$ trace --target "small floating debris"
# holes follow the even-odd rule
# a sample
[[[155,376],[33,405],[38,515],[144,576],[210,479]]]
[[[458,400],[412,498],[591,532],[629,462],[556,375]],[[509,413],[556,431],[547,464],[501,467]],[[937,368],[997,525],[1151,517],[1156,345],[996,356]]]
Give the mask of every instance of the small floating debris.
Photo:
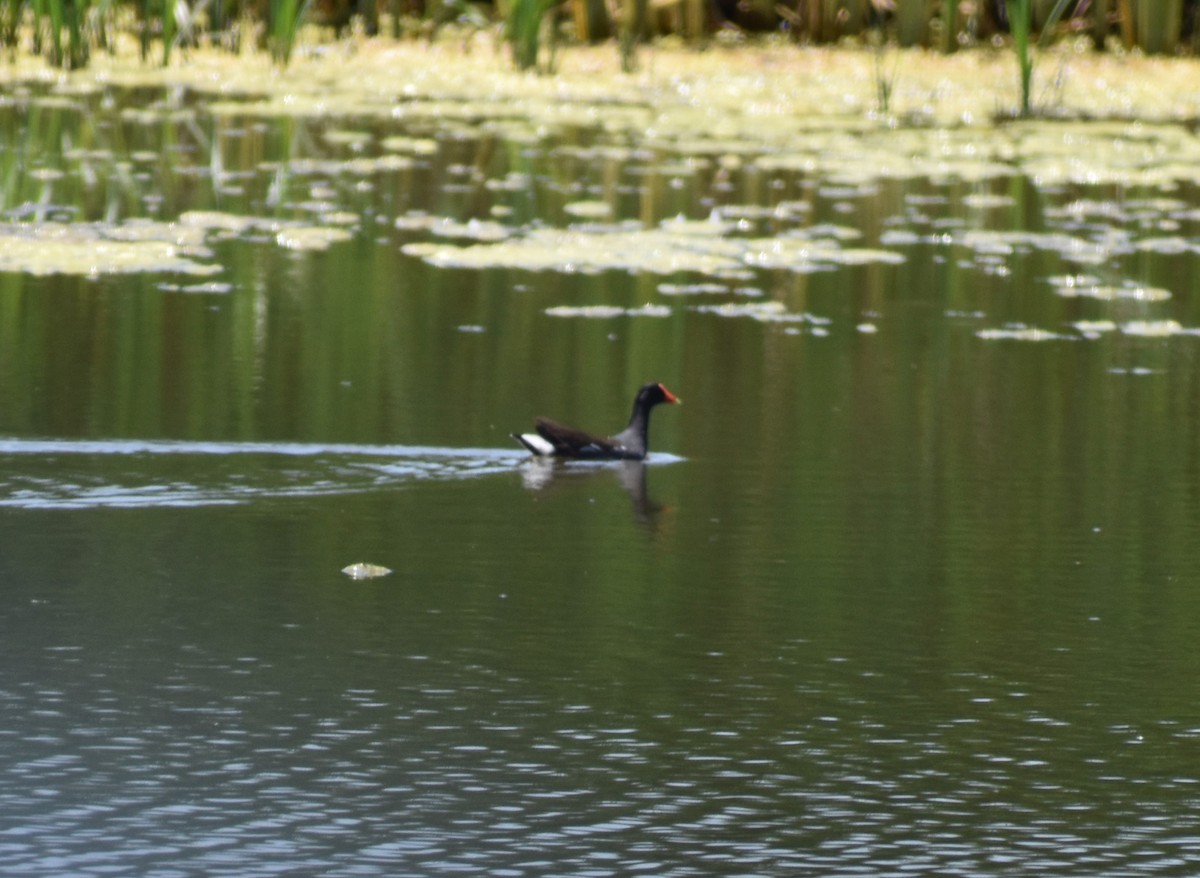
[[[383,577],[389,575],[393,572],[391,569],[378,565],[368,563],[358,562],[350,565],[342,569],[342,573],[355,580],[359,580]]]

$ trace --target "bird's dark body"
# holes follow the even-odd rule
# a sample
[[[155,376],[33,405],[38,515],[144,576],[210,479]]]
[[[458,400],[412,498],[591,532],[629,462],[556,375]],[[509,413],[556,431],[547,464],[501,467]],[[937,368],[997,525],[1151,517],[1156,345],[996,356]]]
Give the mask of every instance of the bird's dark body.
[[[629,423],[625,430],[611,437],[596,436],[541,416],[535,420],[536,434],[511,434],[534,455],[589,459],[609,459],[642,460],[648,454],[648,428],[650,409],[661,403],[679,403],[678,399],[660,383],[651,383],[642,387],[635,398]]]

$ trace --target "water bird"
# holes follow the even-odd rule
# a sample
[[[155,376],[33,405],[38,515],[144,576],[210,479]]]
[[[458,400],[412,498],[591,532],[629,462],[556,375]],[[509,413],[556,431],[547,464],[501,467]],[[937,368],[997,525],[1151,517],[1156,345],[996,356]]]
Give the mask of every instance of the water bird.
[[[535,420],[536,433],[510,434],[534,455],[589,459],[609,459],[642,460],[648,453],[648,428],[651,409],[661,403],[681,403],[680,399],[673,394],[661,383],[648,383],[639,389],[633,403],[632,413],[627,428],[611,437],[598,437],[572,427],[565,426],[547,418],[540,417]]]

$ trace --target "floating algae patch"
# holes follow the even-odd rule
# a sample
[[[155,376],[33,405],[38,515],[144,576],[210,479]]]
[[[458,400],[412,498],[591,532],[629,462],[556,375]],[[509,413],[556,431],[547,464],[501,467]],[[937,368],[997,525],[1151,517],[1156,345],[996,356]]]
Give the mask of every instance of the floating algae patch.
[[[372,139],[372,135],[366,131],[343,129],[334,129],[324,133],[323,138],[325,142],[334,145],[343,145],[359,150],[365,147]]]
[[[987,340],[1010,340],[1030,342],[1042,342],[1072,338],[1073,337],[1034,327],[1018,326],[992,328],[979,330],[976,334],[979,338]]]
[[[324,250],[333,244],[350,240],[353,233],[343,227],[359,220],[356,215],[345,212],[331,212],[322,216],[330,225],[316,226],[296,221],[281,220],[267,217],[243,216],[215,211],[190,211],[180,215],[178,223],[169,226],[195,230],[208,237],[219,240],[241,239],[255,232],[273,235],[275,243],[286,249],[317,251]]]
[[[1094,240],[1059,232],[1008,231],[972,229],[954,236],[956,243],[969,249],[981,256],[1007,256],[1028,251],[1046,251],[1056,253],[1065,260],[1084,265],[1096,265],[1105,263],[1117,256],[1132,252],[1133,246],[1129,237],[1114,230],[1108,230],[1113,233]]]
[[[49,223],[0,224],[0,271],[20,272],[38,275],[65,274],[95,277],[103,275],[151,272],[172,272],[193,275],[206,275],[220,272],[221,266],[201,262],[186,254],[186,249],[167,237],[136,237],[132,241],[124,238],[125,227],[85,223]],[[171,234],[170,226],[163,224],[147,224],[166,236]]]
[[[765,323],[777,323],[808,324],[821,331],[832,322],[827,318],[821,317],[804,312],[791,312],[781,301],[773,301],[745,303],[730,303],[694,306],[693,310],[700,313],[707,313],[728,318],[748,318]]]
[[[662,283],[657,286],[657,290],[661,295],[672,296],[715,295],[723,295],[728,294],[735,289],[724,284],[710,283],[678,284],[674,283]]]
[[[990,193],[975,193],[967,195],[963,199],[964,206],[980,210],[1004,208],[1012,207],[1015,203],[1015,198],[1009,195],[1002,195]]]
[[[591,306],[556,306],[545,309],[545,313],[550,316],[561,317],[577,317],[607,319],[623,316],[627,310],[619,306],[593,305]]]
[[[574,317],[608,319],[625,316],[669,317],[672,311],[668,306],[647,304],[637,308],[624,308],[616,306],[597,305],[587,306],[557,306],[545,309],[547,315],[558,317]]]
[[[457,246],[432,242],[410,243],[402,248],[403,252],[439,267],[478,269],[503,268],[571,273],[595,273],[608,270],[664,274],[688,272],[739,280],[749,277],[749,269],[762,268],[800,272],[831,269],[837,266],[876,263],[896,264],[904,261],[903,255],[889,250],[843,247],[827,226],[795,231],[776,238],[742,238],[725,236],[729,223],[705,221],[697,222],[670,220],[657,229],[641,229],[624,224],[564,229],[536,228],[502,242]]]
[[[737,225],[733,222],[721,219],[718,215],[714,214],[703,220],[693,220],[682,217],[677,217],[665,220],[661,223],[661,227],[664,231],[680,235],[713,236],[725,235],[735,230]]]
[[[389,153],[378,156],[360,156],[348,159],[324,159],[302,158],[291,159],[284,163],[269,161],[260,162],[259,169],[270,172],[285,171],[293,175],[305,177],[316,176],[336,177],[341,176],[370,176],[381,172],[408,170],[415,166],[414,159],[406,155]]]
[[[285,249],[301,251],[320,251],[328,249],[332,244],[350,240],[352,236],[348,230],[338,227],[307,226],[286,229],[279,232],[276,237],[276,242]]]
[[[882,249],[842,247],[837,241],[793,234],[763,239],[749,239],[746,257],[747,264],[757,268],[784,269],[799,272],[829,270],[839,265],[898,264],[905,262],[905,257],[898,252]]]
[[[165,292],[176,292],[190,294],[223,295],[232,292],[234,286],[229,283],[210,281],[201,283],[184,285],[171,283],[159,283],[156,288]]]
[[[434,155],[439,151],[438,142],[431,138],[421,138],[397,135],[387,137],[381,141],[381,147],[389,152],[408,153],[416,155]]]
[[[1135,246],[1140,251],[1163,255],[1179,255],[1197,252],[1200,248],[1193,242],[1179,236],[1163,236],[1140,239]]]
[[[607,202],[595,200],[569,202],[563,208],[564,212],[574,217],[590,219],[607,219],[611,217],[613,212],[612,207]]]
[[[684,271],[715,275],[730,274],[743,270],[742,245],[720,239],[686,236],[654,230],[605,232],[601,231],[534,229],[522,237],[503,242],[458,246],[435,243],[413,243],[402,248],[406,254],[418,257],[438,267],[477,269],[510,268],[531,271],[556,271],[566,273],[597,273],[608,270],[669,274]]]
[[[240,215],[216,211],[193,210],[181,214],[178,219],[179,225],[217,233],[223,237],[236,237],[251,231],[277,231],[282,225],[281,221],[270,218]]]
[[[502,241],[512,236],[514,231],[511,227],[494,221],[471,219],[464,222],[448,218],[413,212],[396,218],[394,225],[398,229],[404,231],[424,231],[438,237],[463,239],[479,241]]]
[[[1130,321],[1121,325],[1120,330],[1124,335],[1159,338],[1185,334],[1197,334],[1197,330],[1186,329],[1176,321],[1169,320]]]
[[[1166,289],[1131,283],[1121,285],[1089,284],[1080,284],[1071,283],[1063,285],[1054,285],[1056,293],[1061,296],[1071,298],[1078,297],[1095,299],[1101,301],[1129,301],[1151,303],[1166,301],[1171,298],[1171,293]]]
[[[1103,334],[1116,331],[1118,327],[1114,321],[1106,320],[1080,320],[1071,324],[1083,337],[1092,340],[1099,338]]]

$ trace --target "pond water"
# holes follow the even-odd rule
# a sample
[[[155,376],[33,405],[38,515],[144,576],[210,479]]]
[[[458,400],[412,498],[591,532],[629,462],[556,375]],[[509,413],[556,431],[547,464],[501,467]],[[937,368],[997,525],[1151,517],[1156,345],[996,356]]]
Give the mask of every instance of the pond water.
[[[83,90],[30,84],[0,106],[6,211],[0,259],[0,856],[6,875],[1132,875],[1185,874],[1200,861],[1200,389],[1199,192],[1159,157],[1195,150],[1194,133],[1180,125],[1004,129],[969,149],[978,132],[883,126],[843,117],[835,142],[683,142],[655,104],[586,105],[546,128],[523,110],[392,102],[332,119],[174,88],[148,90],[101,81]],[[622,428],[636,387],[660,379],[685,402],[655,410],[647,464],[535,465],[508,436],[542,413],[603,431]],[[1108,144],[1125,165],[1053,163],[1089,138]],[[355,562],[384,566],[391,574],[355,581],[341,571]],[[887,156],[909,157],[918,173],[885,170]]]

